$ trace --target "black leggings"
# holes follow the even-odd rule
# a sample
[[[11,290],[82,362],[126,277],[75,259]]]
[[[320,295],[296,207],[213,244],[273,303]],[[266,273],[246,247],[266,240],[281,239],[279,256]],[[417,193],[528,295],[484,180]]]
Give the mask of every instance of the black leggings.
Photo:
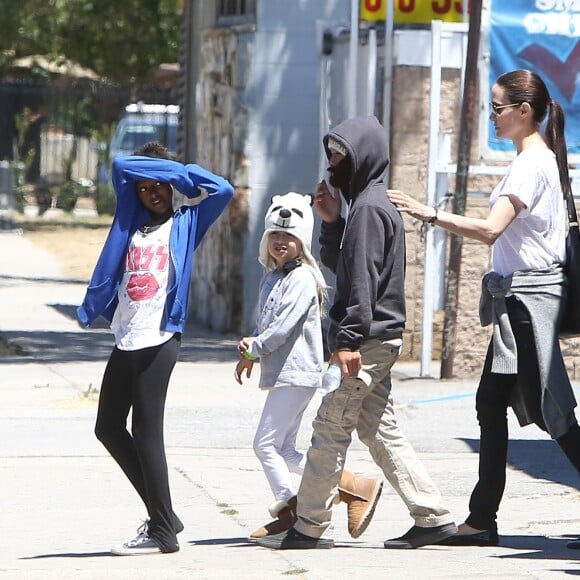
[[[477,415],[480,427],[479,480],[472,493],[469,504],[470,515],[466,520],[467,524],[474,528],[483,530],[496,528],[496,517],[505,487],[508,439],[507,411],[514,388],[518,380],[534,397],[527,397],[535,402],[528,407],[537,425],[545,431],[545,427],[541,413],[541,393],[538,363],[533,331],[528,311],[514,296],[507,299],[508,312],[518,351],[518,373],[509,375],[492,373],[493,347],[489,346],[476,398]],[[580,474],[580,428],[573,418],[573,425],[566,434],[555,440]]]
[[[176,534],[183,526],[173,513],[168,480],[168,472],[164,444],[164,410],[169,380],[179,352],[181,335],[176,334],[170,340],[159,346],[133,351],[123,351],[115,347],[112,352],[105,371],[101,387],[95,433],[122,469],[144,502],[150,518],[148,529],[149,535],[165,553],[178,550]],[[132,427],[130,434],[127,429],[127,417],[132,408]]]

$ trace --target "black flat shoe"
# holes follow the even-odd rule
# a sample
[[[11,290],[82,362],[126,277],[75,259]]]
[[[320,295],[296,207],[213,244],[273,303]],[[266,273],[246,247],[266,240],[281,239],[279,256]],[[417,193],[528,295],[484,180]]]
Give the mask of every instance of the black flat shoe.
[[[292,528],[286,532],[257,539],[256,543],[260,546],[272,549],[283,550],[318,549],[329,549],[334,548],[334,540],[327,538],[316,538],[305,535]]]
[[[499,537],[496,529],[490,529],[470,534],[456,534],[438,543],[441,545],[456,546],[479,546],[483,547],[488,546],[497,546],[499,543]]]
[[[456,527],[455,522],[434,527],[423,527],[415,525],[402,536],[397,538],[389,539],[384,541],[384,548],[389,549],[413,549],[432,544],[440,544],[451,537],[456,533]]]

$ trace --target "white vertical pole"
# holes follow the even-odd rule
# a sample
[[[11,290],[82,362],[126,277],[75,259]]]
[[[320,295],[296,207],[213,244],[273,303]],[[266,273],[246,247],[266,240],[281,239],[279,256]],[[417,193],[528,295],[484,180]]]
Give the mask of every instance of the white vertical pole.
[[[348,100],[347,109],[349,118],[357,116],[357,81],[358,59],[359,27],[359,0],[351,0],[350,42],[349,49]]]
[[[441,37],[442,21],[434,20],[431,24],[431,67],[430,74],[429,141],[426,204],[433,206],[436,202],[436,191],[437,177],[436,170],[438,154],[439,132],[439,117],[441,101]],[[420,376],[430,376],[432,358],[433,318],[435,262],[434,234],[432,226],[426,226],[425,241],[425,252],[422,332]]]
[[[383,126],[386,132],[388,142],[390,145],[391,129],[392,86],[393,75],[394,57],[394,0],[387,0],[385,24],[385,52],[384,71],[383,94]],[[390,173],[390,165],[387,169],[387,183],[389,182],[388,177]]]
[[[365,115],[375,115],[376,86],[377,66],[377,35],[374,27],[369,29],[369,34],[368,43],[369,49],[368,51],[367,98]]]
[[[445,284],[446,260],[447,232],[441,228],[433,228],[433,235],[434,265],[433,279],[433,310],[444,309]],[[439,164],[448,165],[451,163],[451,132],[440,132],[438,142],[438,154],[437,156]],[[435,203],[439,206],[449,191],[449,174],[438,172],[436,176],[436,186]]]

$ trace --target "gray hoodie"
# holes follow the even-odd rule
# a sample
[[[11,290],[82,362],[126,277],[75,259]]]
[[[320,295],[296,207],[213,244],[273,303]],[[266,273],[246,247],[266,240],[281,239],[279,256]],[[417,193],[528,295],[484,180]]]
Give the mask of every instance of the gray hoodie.
[[[349,204],[348,223],[342,217],[332,223],[322,223],[320,239],[321,249],[321,261],[336,274],[336,289],[334,303],[329,313],[331,321],[328,336],[328,344],[331,352],[338,349],[357,350],[363,341],[373,338],[387,340],[402,337],[406,319],[404,286],[405,264],[405,242],[403,221],[398,211],[387,197],[385,177],[389,161],[387,135],[375,116],[349,119],[338,125],[324,137],[324,145],[329,158],[328,140],[331,136],[345,146],[352,163],[353,175],[349,187],[341,192]]]
[[[306,263],[287,274],[278,270],[273,270],[267,273],[261,282],[258,320],[256,329],[248,350],[251,355],[260,357],[260,378],[259,387],[263,389],[278,387],[320,387],[324,362],[322,336],[316,277],[313,271]]]

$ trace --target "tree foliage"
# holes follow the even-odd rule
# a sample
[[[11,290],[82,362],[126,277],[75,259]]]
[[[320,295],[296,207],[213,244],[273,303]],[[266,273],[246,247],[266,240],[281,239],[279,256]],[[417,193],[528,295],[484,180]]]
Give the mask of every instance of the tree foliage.
[[[11,59],[36,54],[68,58],[112,81],[125,85],[141,84],[149,81],[160,62],[177,62],[182,0],[76,0],[0,0],[0,52],[1,56],[0,67],[6,66]]]

